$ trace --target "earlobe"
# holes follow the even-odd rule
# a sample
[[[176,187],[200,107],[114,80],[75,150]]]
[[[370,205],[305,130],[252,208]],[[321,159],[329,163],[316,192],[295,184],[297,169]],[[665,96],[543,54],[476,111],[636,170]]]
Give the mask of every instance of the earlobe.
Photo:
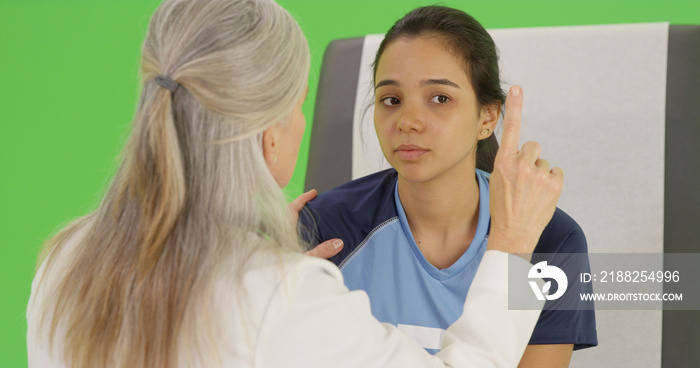
[[[500,115],[500,111],[499,107],[493,106],[489,107],[484,107],[481,112],[483,120],[480,126],[480,130],[478,135],[478,139],[480,140],[488,138],[495,130]]]

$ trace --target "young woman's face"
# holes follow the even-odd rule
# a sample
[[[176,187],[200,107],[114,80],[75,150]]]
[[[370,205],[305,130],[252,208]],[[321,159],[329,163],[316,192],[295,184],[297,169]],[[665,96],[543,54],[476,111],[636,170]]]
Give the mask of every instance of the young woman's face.
[[[475,93],[459,57],[449,52],[443,39],[436,36],[424,36],[416,38],[399,38],[387,46],[377,65],[375,91],[376,96],[374,117],[375,127],[383,153],[388,161],[399,173],[404,180],[415,182],[425,182],[454,172],[469,173],[474,171],[477,140],[487,138],[492,132],[498,118],[497,109],[479,108]],[[491,130],[486,136],[479,133],[487,127]]]

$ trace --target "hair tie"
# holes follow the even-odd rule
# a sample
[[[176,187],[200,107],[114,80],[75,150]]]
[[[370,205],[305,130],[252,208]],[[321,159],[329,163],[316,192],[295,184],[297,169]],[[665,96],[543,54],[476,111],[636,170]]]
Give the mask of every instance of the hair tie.
[[[179,84],[168,76],[159,75],[155,77],[156,84],[157,83],[158,84],[162,87],[168,89],[171,93],[176,91],[175,90],[179,87]]]

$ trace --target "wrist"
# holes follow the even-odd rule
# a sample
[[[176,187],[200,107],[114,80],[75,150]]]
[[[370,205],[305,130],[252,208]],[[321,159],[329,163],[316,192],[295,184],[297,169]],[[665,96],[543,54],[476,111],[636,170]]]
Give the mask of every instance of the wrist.
[[[529,261],[532,253],[539,240],[539,233],[525,232],[501,231],[492,229],[492,230],[487,243],[487,250],[497,250],[509,253],[518,254],[523,254],[525,259]]]

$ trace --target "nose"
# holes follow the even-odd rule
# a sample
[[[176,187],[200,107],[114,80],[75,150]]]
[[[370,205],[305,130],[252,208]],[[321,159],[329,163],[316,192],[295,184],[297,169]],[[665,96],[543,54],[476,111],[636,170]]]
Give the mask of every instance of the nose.
[[[413,104],[404,103],[401,113],[397,122],[396,128],[400,131],[405,133],[414,132],[422,132],[425,127],[425,123],[424,121],[423,114],[419,106],[411,105]]]

